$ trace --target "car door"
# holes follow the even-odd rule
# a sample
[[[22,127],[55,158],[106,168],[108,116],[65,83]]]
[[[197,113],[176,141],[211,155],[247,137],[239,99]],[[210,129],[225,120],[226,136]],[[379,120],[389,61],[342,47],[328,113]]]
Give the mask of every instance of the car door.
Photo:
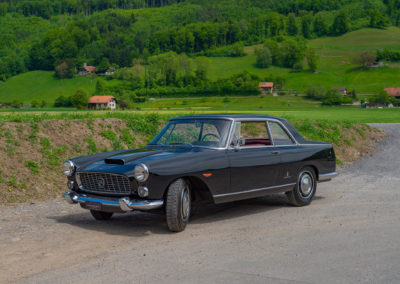
[[[236,123],[232,142],[227,153],[230,166],[230,192],[238,194],[242,192],[263,190],[269,187],[276,185],[280,160],[279,154],[272,145],[266,121],[242,121]],[[243,145],[234,145],[238,137],[243,140]]]
[[[277,121],[268,121],[269,132],[271,136],[274,146],[280,157],[280,164],[277,170],[277,184],[282,185],[288,184],[296,182],[298,169],[299,165],[303,156],[299,150],[299,146],[294,139],[284,127]]]

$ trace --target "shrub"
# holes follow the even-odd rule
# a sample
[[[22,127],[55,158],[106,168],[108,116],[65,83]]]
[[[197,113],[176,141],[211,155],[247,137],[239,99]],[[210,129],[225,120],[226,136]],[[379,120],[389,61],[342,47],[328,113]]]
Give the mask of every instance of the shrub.
[[[264,46],[264,47],[255,51],[256,57],[256,63],[257,67],[262,68],[267,68],[272,64],[272,60],[271,53],[269,48]]]
[[[73,106],[79,109],[86,109],[88,106],[88,100],[89,100],[88,96],[86,92],[82,90],[77,90],[73,96],[71,98],[71,102]]]
[[[323,86],[319,85],[309,85],[309,87],[307,88],[305,93],[307,98],[318,100],[322,100],[325,94],[325,90]]]

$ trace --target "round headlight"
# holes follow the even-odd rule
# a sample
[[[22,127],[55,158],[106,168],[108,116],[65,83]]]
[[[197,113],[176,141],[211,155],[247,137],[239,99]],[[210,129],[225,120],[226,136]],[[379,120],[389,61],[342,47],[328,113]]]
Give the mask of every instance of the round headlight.
[[[63,166],[63,170],[65,175],[67,176],[71,176],[73,175],[75,170],[75,166],[72,161],[69,160],[65,162]]]
[[[139,182],[144,182],[148,179],[149,175],[149,171],[146,165],[144,164],[139,164],[135,166],[134,171],[134,175],[135,179]]]

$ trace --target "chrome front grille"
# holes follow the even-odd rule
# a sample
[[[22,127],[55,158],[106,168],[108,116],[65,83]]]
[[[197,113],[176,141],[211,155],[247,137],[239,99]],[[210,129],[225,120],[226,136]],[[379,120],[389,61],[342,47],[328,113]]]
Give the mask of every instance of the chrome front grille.
[[[91,192],[95,192],[115,194],[130,194],[132,189],[131,183],[129,180],[129,178],[123,175],[105,173],[87,172],[79,172],[78,175],[78,184],[80,180],[81,189],[85,191]]]

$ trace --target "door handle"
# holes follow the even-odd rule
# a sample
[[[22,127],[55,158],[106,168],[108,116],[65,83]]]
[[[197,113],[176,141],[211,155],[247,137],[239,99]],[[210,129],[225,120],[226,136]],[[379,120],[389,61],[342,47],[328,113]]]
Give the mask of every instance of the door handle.
[[[273,151],[272,154],[277,155],[281,154],[280,153],[280,151]]]

